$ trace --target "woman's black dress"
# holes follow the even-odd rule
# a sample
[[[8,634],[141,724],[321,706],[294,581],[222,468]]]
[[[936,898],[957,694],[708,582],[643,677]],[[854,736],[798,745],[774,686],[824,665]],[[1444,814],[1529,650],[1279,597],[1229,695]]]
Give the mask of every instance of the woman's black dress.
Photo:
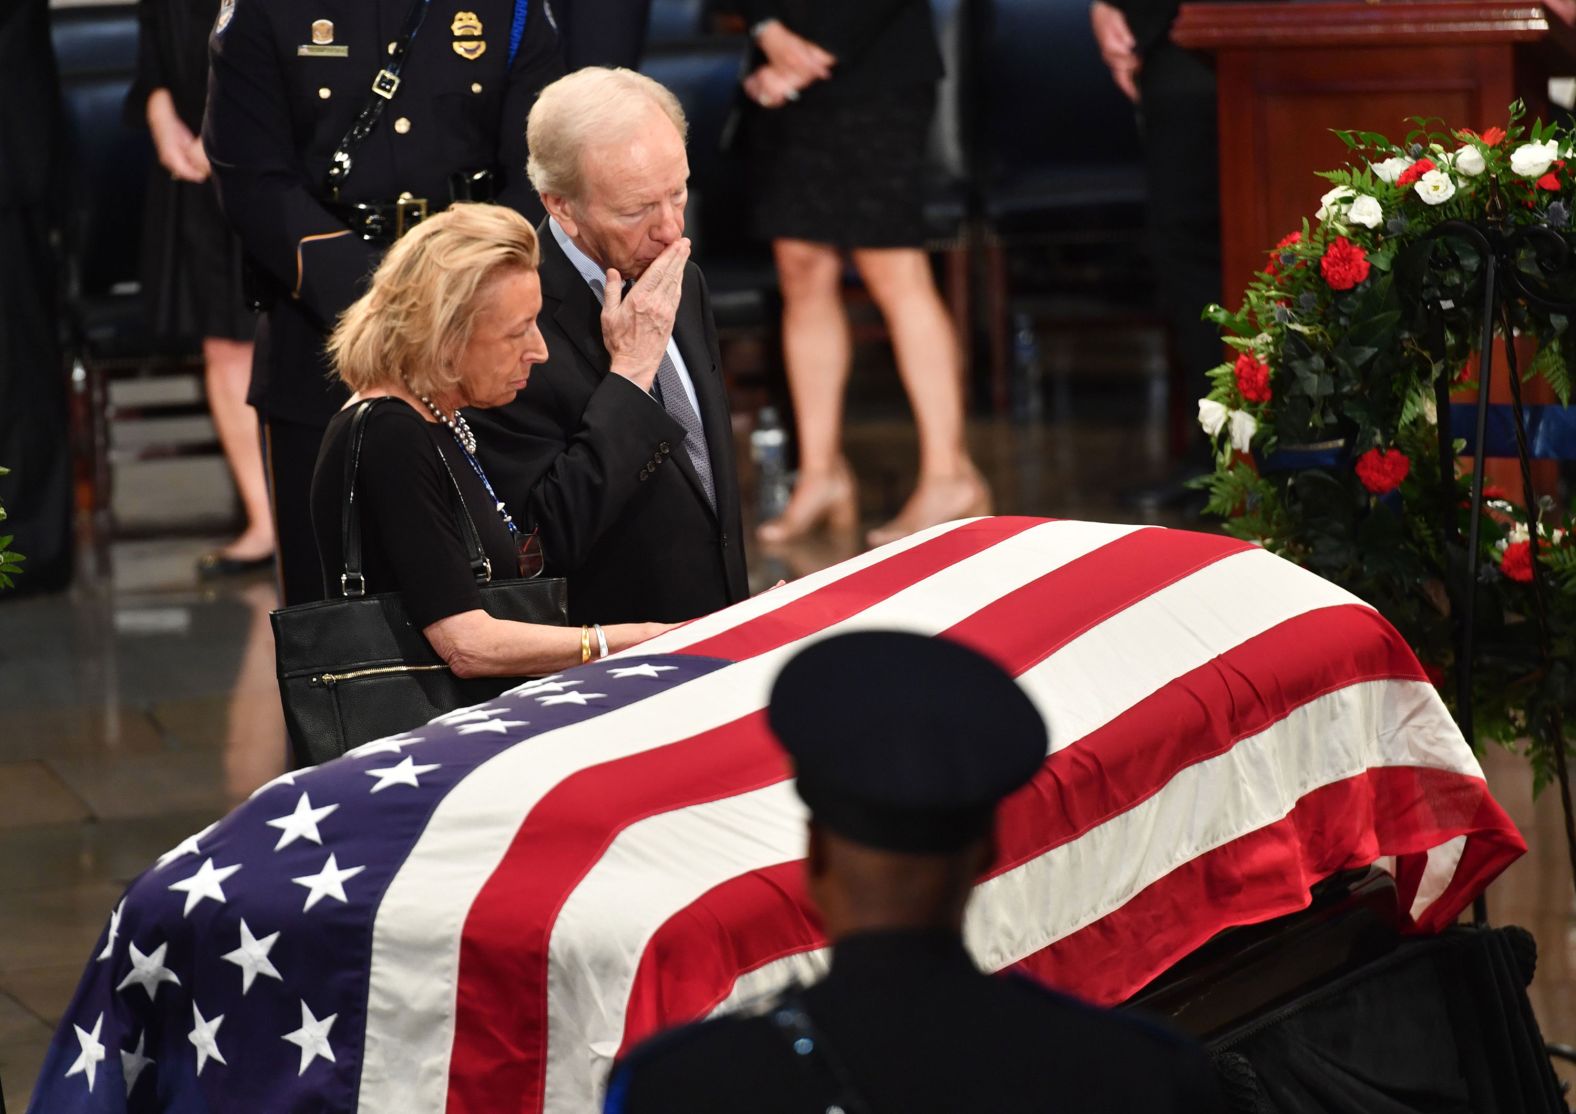
[[[366,421],[356,491],[363,534],[363,560],[368,594],[399,591],[407,615],[418,628],[483,606],[455,515],[454,484],[456,480],[498,581],[517,576],[517,545],[469,461],[446,426],[430,422],[404,401],[392,400],[375,405]],[[349,429],[355,406],[338,412],[327,426],[313,477],[311,511],[328,599],[338,598],[344,562],[342,536],[345,455],[349,448]]]
[[[753,230],[766,239],[799,239],[847,248],[922,247],[928,237],[923,212],[926,151],[935,107],[935,85],[944,73],[928,0],[741,0],[741,9],[752,24],[771,17],[838,57],[831,79],[809,86],[798,101],[773,110],[752,105],[745,128],[751,164]]]
[[[157,336],[252,340],[256,316],[246,307],[241,286],[242,249],[222,215],[213,182],[193,183],[175,180],[156,162],[150,176],[143,226],[142,279],[151,333]],[[124,105],[127,124],[145,128],[147,97],[160,86],[170,91],[178,116],[195,135],[201,132],[207,89],[207,41],[220,7],[220,0],[140,0],[138,73]]]

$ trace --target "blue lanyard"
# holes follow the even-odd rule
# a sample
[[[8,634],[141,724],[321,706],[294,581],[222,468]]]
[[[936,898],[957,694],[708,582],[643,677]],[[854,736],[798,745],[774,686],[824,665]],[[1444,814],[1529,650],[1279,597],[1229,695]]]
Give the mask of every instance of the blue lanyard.
[[[508,512],[505,505],[497,496],[490,482],[475,456],[468,450],[456,432],[451,429],[451,435],[484,487],[496,510],[510,534],[516,550],[520,547],[520,530]]]

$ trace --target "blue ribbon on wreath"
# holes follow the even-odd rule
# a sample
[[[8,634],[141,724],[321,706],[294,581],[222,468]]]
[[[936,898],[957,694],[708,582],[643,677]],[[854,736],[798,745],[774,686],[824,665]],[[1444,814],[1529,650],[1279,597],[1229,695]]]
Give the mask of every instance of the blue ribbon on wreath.
[[[1566,461],[1576,460],[1576,407],[1569,408],[1553,404],[1525,405],[1524,410],[1530,458]],[[1507,404],[1490,404],[1485,441],[1485,454],[1491,457],[1516,458],[1518,454],[1512,408]],[[1466,440],[1466,453],[1475,452],[1475,426],[1476,404],[1454,402],[1450,408],[1450,425],[1452,436]]]

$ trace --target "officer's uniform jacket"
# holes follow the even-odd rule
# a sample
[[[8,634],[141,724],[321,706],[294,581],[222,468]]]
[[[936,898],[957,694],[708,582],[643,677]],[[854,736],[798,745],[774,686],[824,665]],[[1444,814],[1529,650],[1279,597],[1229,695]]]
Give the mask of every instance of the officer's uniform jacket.
[[[211,73],[203,137],[226,214],[278,296],[260,332],[250,400],[265,416],[322,426],[345,399],[343,388],[330,381],[322,342],[338,316],[362,291],[384,248],[356,236],[322,204],[331,157],[368,99],[372,85],[405,21],[413,0],[225,0],[210,40]],[[536,95],[563,71],[547,0],[432,0],[404,61],[399,87],[372,133],[352,152],[354,164],[339,197],[344,202],[392,202],[404,196],[428,199],[433,211],[448,204],[453,171],[494,170],[501,187],[495,198],[537,219],[542,213],[526,177],[525,121]],[[518,5],[526,14],[514,61],[509,60],[511,26]]]

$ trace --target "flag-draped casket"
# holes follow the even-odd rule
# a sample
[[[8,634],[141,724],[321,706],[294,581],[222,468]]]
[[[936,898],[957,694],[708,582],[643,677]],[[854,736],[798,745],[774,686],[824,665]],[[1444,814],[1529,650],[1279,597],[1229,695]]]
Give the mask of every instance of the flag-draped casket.
[[[980,649],[1015,674],[1047,718],[1052,744],[1043,770],[1000,811],[997,864],[979,885],[965,925],[969,948],[986,969],[1013,968],[1099,1002],[1118,1002],[1222,929],[1296,911],[1329,874],[1375,863],[1394,874],[1406,919],[1420,932],[1446,925],[1524,846],[1414,656],[1387,622],[1350,594],[1253,546],[1197,532],[997,517],[944,526],[857,558],[671,632],[630,652],[516,688],[499,699],[268,784],[228,817],[172,849],[136,881],[110,917],[52,1047],[34,1095],[38,1114],[80,1111],[589,1112],[614,1057],[654,1030],[749,1002],[824,969],[825,947],[801,880],[804,814],[762,712],[774,673],[797,648],[833,629],[900,628],[951,638]],[[902,764],[905,739],[891,738],[891,763]]]

